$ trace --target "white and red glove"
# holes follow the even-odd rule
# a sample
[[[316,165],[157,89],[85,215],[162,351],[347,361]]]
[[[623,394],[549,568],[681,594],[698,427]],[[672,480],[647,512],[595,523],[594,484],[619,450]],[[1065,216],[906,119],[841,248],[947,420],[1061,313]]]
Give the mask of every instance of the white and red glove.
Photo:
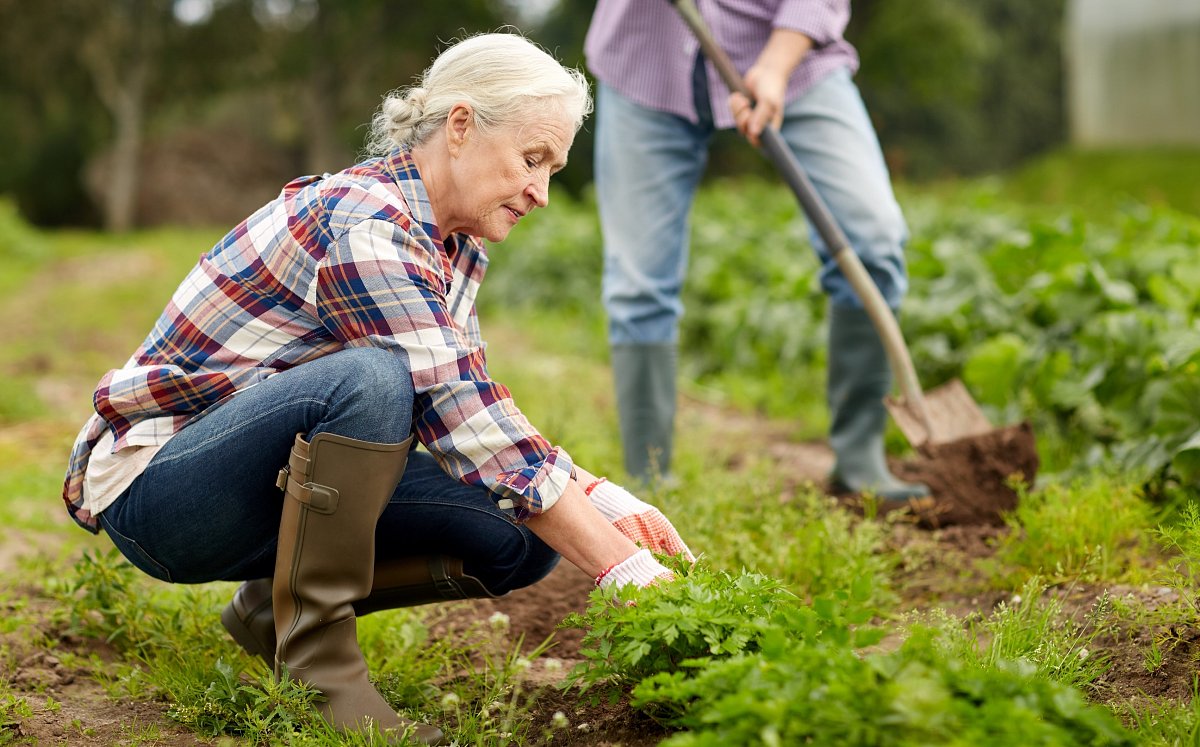
[[[596,579],[596,586],[603,588],[618,588],[630,584],[643,588],[650,586],[661,580],[672,581],[675,577],[672,572],[656,560],[648,549],[641,549],[622,562],[618,563],[601,573]]]
[[[638,499],[619,486],[600,478],[585,488],[585,493],[598,511],[625,536],[643,548],[651,551],[673,556],[683,553],[688,561],[695,562],[695,557],[672,525],[660,510]]]

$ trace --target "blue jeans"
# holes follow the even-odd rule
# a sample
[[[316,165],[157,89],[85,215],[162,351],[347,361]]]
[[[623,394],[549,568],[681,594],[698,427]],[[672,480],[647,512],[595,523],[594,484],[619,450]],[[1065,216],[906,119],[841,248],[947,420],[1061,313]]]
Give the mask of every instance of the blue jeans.
[[[277,374],[209,409],[170,439],[139,478],[100,517],[100,523],[120,551],[137,567],[157,579],[180,583],[254,579],[273,575],[283,496],[275,484],[277,472],[287,461],[295,435],[329,432],[356,439],[382,443],[399,443],[410,435],[414,395],[409,370],[400,356],[374,348],[355,348],[335,353]],[[500,594],[535,583],[553,570],[560,556],[496,505],[489,491],[461,484],[444,473],[428,452],[411,452],[405,473],[378,522],[376,532],[376,562],[408,556],[442,554],[462,558],[465,572],[479,579],[492,593]]]
[[[694,87],[699,123],[637,105],[601,83],[598,92],[595,156],[595,182],[605,246],[603,293],[611,344],[676,343],[682,307],[680,297],[688,255],[688,213],[707,161],[708,147],[714,127],[701,64]],[[875,132],[848,69],[827,76],[803,96],[787,106],[781,132],[892,309],[898,308],[908,286],[903,250],[908,230],[891,188],[890,179]],[[821,284],[834,306],[861,307],[861,303],[814,231],[811,238],[822,263]],[[748,230],[753,230],[754,216],[748,216]],[[763,251],[787,251],[778,247],[764,247]]]

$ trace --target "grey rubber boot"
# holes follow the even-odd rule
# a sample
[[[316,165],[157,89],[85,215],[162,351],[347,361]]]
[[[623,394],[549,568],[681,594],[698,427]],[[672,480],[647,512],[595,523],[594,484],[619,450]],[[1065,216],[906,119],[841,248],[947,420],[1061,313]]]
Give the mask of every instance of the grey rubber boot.
[[[901,481],[889,471],[885,460],[884,433],[888,415],[883,400],[891,391],[892,377],[885,350],[869,317],[863,309],[831,306],[828,351],[828,374],[827,395],[831,416],[830,443],[837,459],[831,479],[833,489],[842,492],[870,492],[883,501],[901,501],[930,495],[926,485]]]
[[[677,346],[672,343],[657,344],[614,345],[611,352],[617,405],[626,472],[638,482],[648,484],[668,479],[670,470],[676,401]]]
[[[298,680],[320,691],[324,698],[318,707],[323,717],[342,732],[380,730],[389,743],[406,739],[424,744],[440,744],[444,735],[438,728],[401,718],[370,683],[366,663],[357,641],[354,602],[368,596],[374,587],[375,527],[403,474],[411,440],[394,444],[368,442],[322,432],[307,442],[297,434],[288,463],[278,479],[284,495],[272,592],[272,609],[276,634],[275,677]]]
[[[382,610],[421,605],[442,601],[475,598],[495,598],[477,578],[464,574],[461,560],[447,556],[420,556],[389,561],[376,565],[371,595],[352,603],[356,617]],[[233,598],[221,613],[221,622],[236,642],[246,651],[263,659],[269,668],[274,666],[276,638],[272,604],[272,579],[265,578],[244,582],[236,591]]]

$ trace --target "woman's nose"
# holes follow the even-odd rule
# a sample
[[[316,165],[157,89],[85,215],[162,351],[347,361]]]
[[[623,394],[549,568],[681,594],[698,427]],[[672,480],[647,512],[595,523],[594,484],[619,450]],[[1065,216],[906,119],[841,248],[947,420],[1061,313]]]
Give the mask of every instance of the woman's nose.
[[[549,174],[537,176],[529,185],[526,191],[529,196],[537,207],[546,207],[548,204],[548,192]]]

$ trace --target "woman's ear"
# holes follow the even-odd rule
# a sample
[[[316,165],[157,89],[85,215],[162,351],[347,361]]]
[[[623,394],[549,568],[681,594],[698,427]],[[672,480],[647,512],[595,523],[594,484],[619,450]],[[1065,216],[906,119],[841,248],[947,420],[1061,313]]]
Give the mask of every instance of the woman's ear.
[[[447,116],[446,125],[447,144],[451,154],[457,154],[458,150],[464,145],[474,127],[474,118],[473,111],[469,104],[461,102],[454,105]]]

